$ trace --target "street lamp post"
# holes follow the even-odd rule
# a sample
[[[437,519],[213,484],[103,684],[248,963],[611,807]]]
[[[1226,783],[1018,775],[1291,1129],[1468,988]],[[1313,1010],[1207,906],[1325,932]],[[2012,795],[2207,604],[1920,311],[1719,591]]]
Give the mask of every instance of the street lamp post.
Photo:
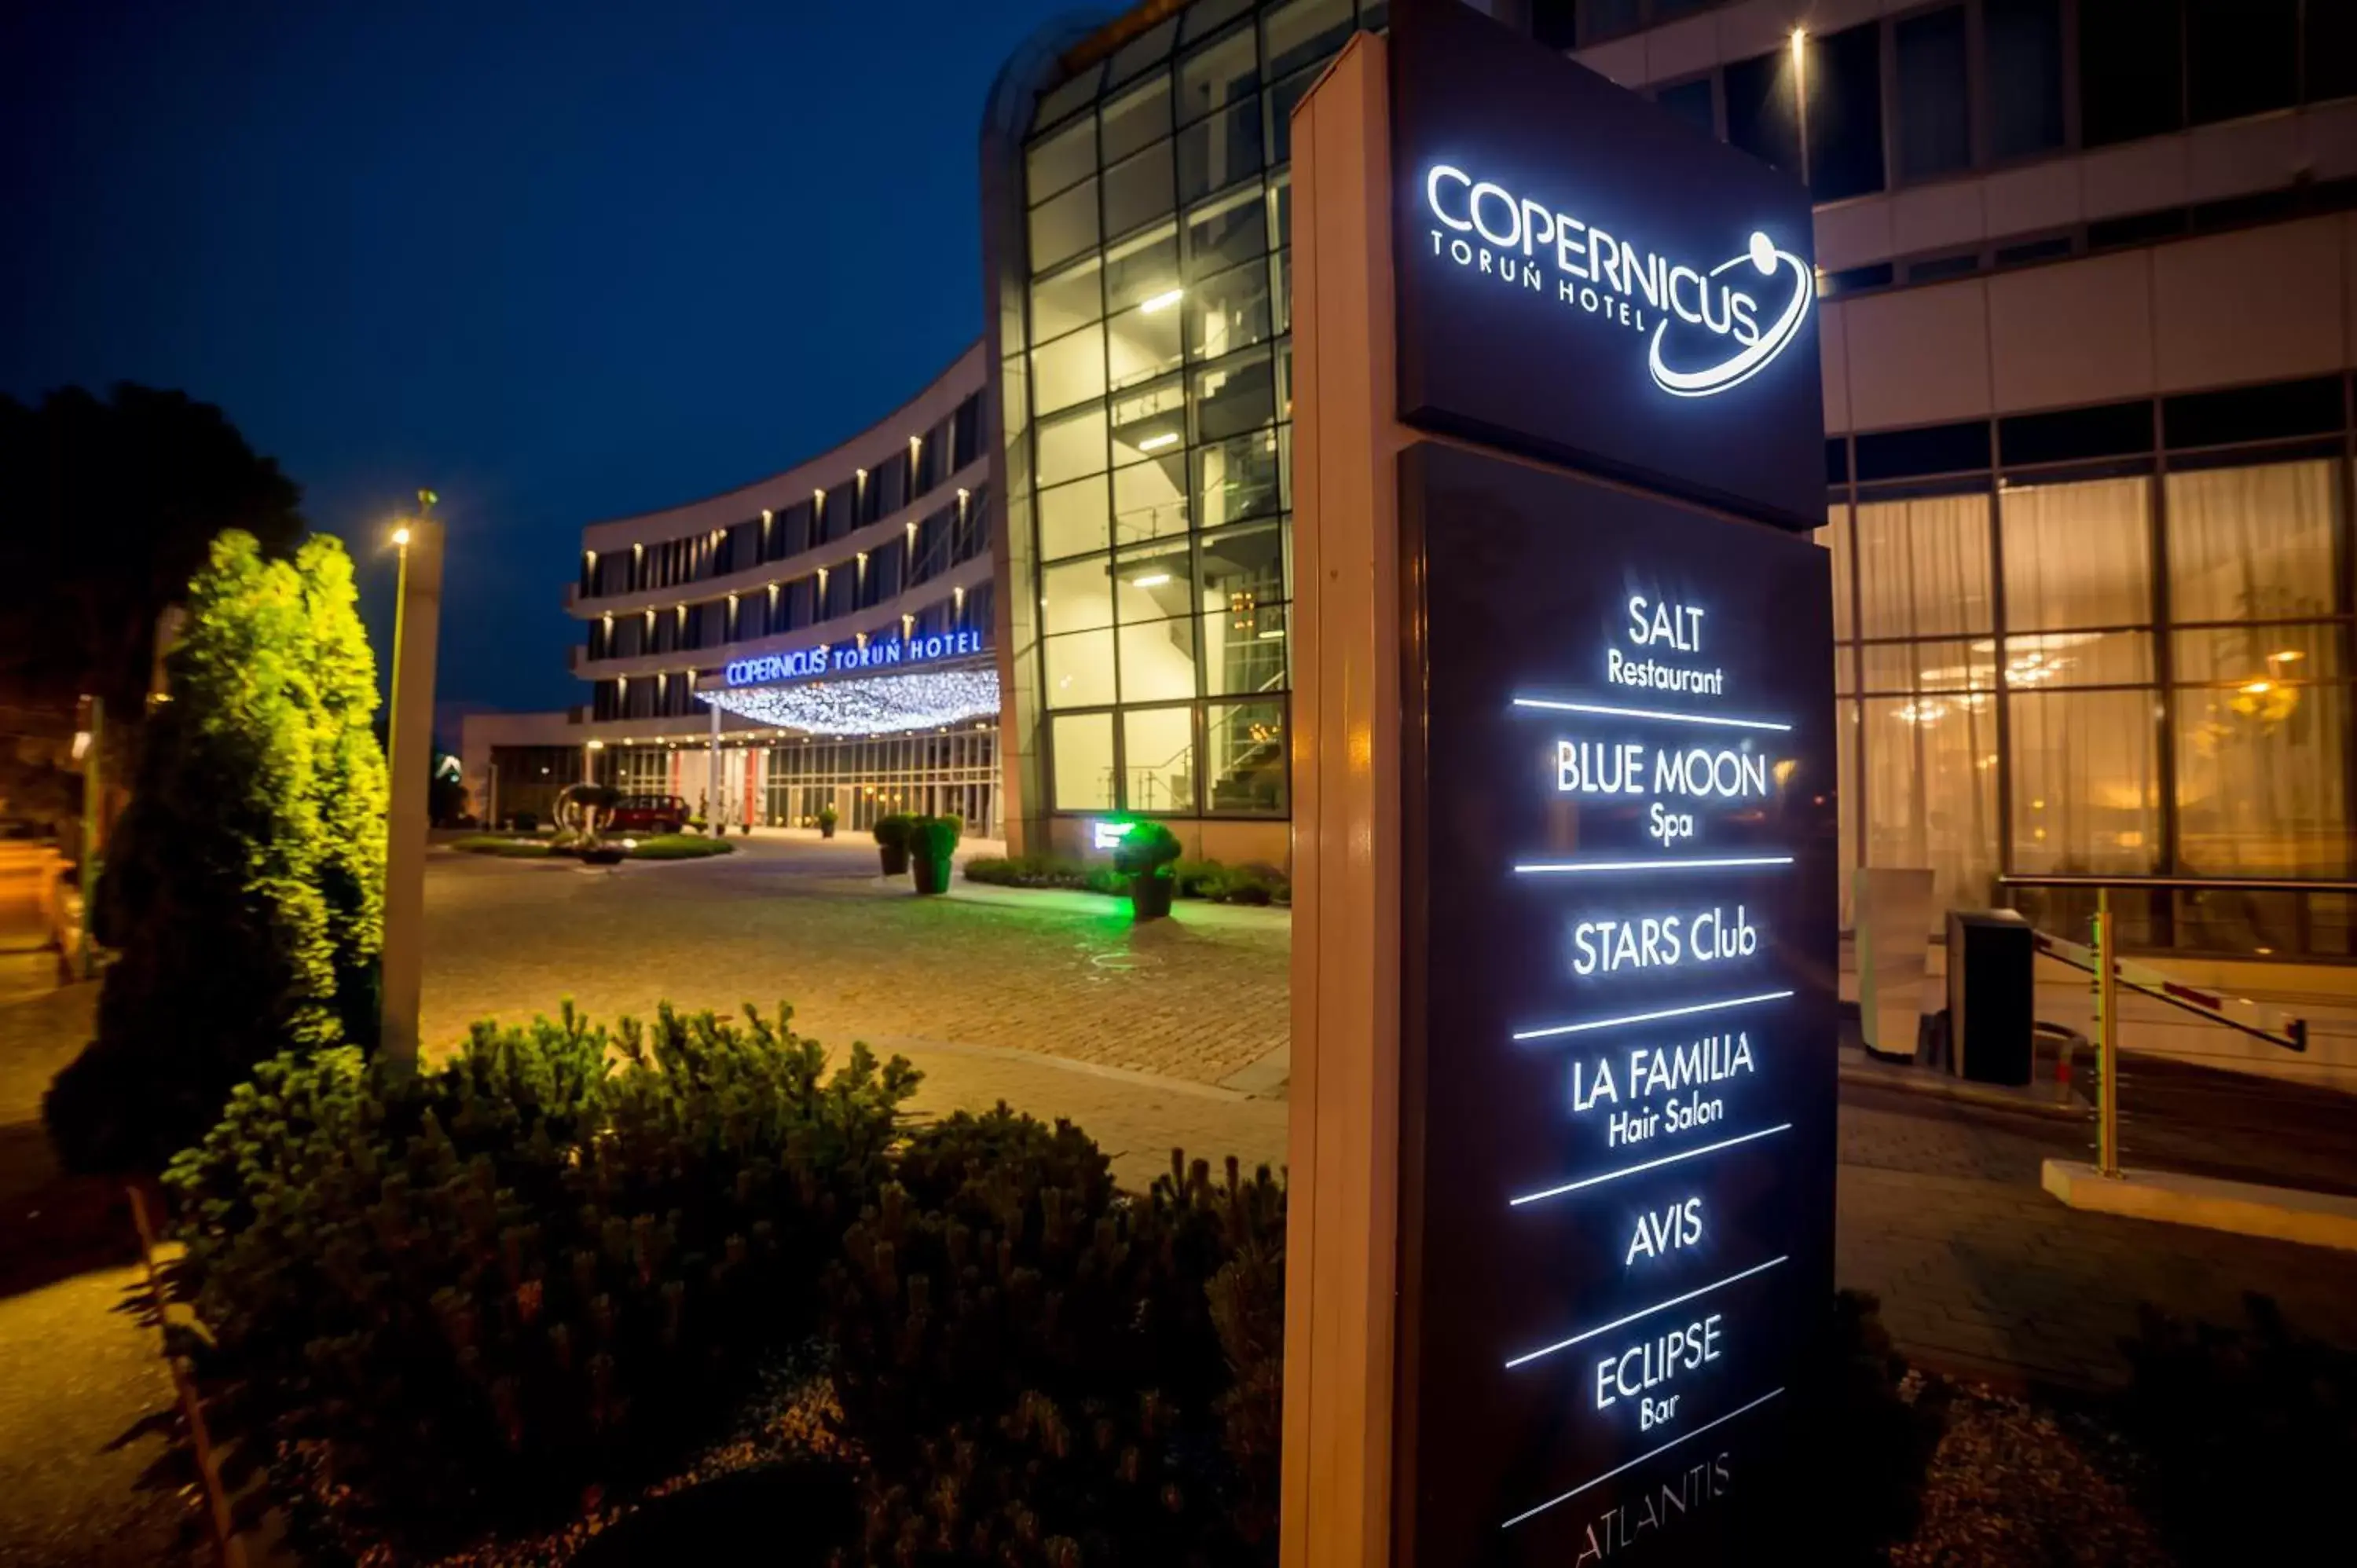
[[[427,837],[436,655],[444,553],[444,530],[430,513],[437,499],[431,491],[420,490],[418,514],[399,525],[392,536],[400,558],[390,719],[390,795],[385,879],[380,1049],[390,1061],[414,1066],[418,1053],[423,947],[423,884]]]

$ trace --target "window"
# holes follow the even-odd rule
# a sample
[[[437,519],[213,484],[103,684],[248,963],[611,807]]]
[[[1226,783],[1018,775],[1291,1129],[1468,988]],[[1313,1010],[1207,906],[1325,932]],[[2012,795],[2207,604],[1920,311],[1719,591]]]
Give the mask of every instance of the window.
[[[1257,259],[1194,285],[1184,302],[1188,356],[1194,359],[1214,358],[1264,340],[1270,333],[1268,263]]]
[[[1945,637],[1990,630],[1995,623],[1990,586],[1989,501],[1984,493],[1880,502],[1864,501],[1857,507],[1857,544],[1862,637]]]
[[[1027,185],[1031,201],[1035,204],[1071,186],[1094,171],[1097,162],[1094,116],[1085,116],[1033,145],[1027,155]]]
[[[1593,16],[1599,0],[1532,0],[1530,6],[1532,35],[1535,41],[1550,48],[1567,50],[1579,46],[1578,21],[1583,7]],[[1633,12],[1635,0],[1617,0],[1618,5]]]
[[[1867,23],[1807,41],[1807,165],[1813,191],[1819,201],[1835,201],[1881,190],[1886,183],[1881,136],[1880,31],[1878,24]]]
[[[2357,94],[2357,5],[2332,3],[2329,0],[2312,0],[2304,8],[2302,101],[2311,102]]]
[[[2168,514],[2170,616],[2178,622],[2275,620],[2330,617],[2333,612],[2333,465],[2324,460],[2169,474],[2165,488]]]
[[[1261,113],[1256,98],[1248,98],[1184,128],[1177,139],[1178,195],[1189,200],[1222,188],[1258,171],[1262,167]]]
[[[2009,697],[2013,853],[2016,869],[2025,873],[2145,875],[2154,871],[2158,852],[2158,783],[2152,694],[2145,691],[2056,691],[2017,693]]]
[[[2187,110],[2190,122],[2198,125],[2287,107],[2298,101],[2299,0],[2186,0]],[[2336,0],[2329,8],[2347,9],[2348,0]]]
[[[1265,202],[1259,188],[1254,187],[1226,191],[1189,211],[1187,222],[1187,268],[1189,277],[1198,277],[1265,253],[1268,248]]]
[[[1162,142],[1107,169],[1104,176],[1104,229],[1110,234],[1123,234],[1153,219],[1169,214],[1175,204],[1170,144]]]
[[[1728,64],[1724,70],[1727,140],[1732,145],[1780,168],[1796,174],[1802,168],[1792,55],[1788,49],[1781,49]]]
[[[1340,48],[1353,29],[1352,0],[1278,0],[1264,16],[1264,57],[1268,79],[1275,80],[1321,60]]]
[[[1193,698],[1197,691],[1194,642],[1194,620],[1190,616],[1177,618],[1125,624],[1117,628],[1120,666],[1120,700],[1125,703]]]
[[[1126,711],[1124,714],[1124,807],[1133,811],[1192,813],[1196,811],[1193,726],[1194,709],[1191,705]]]
[[[1171,125],[1171,92],[1168,76],[1160,73],[1107,102],[1103,112],[1103,157],[1107,164],[1114,163],[1168,135]]]
[[[1109,246],[1104,256],[1106,302],[1109,309],[1116,311],[1166,298],[1178,285],[1178,248],[1176,224],[1165,224]]]
[[[1115,695],[1113,636],[1108,629],[1045,638],[1043,644],[1047,689],[1045,704],[1050,708],[1092,707],[1111,704]]]
[[[1969,167],[1972,161],[1965,8],[1960,5],[1900,20],[1894,27],[1897,106],[1900,120],[1899,172],[1902,179],[1926,179]]]
[[[1101,395],[1105,392],[1105,338],[1101,328],[1091,327],[1049,342],[1032,355],[1032,382],[1036,413],[1045,414]]]
[[[1070,632],[1102,629],[1113,624],[1109,558],[1099,556],[1049,567],[1042,574],[1040,628],[1044,635],[1054,636]]]
[[[1113,718],[1110,714],[1057,715],[1049,721],[1054,808],[1066,811],[1108,810],[1114,808],[1114,778]]]
[[[1036,479],[1043,488],[1104,469],[1106,466],[1106,417],[1102,405],[1082,408],[1039,422],[1035,434],[1037,442]]]
[[[1115,542],[1129,543],[1187,532],[1189,513],[1185,486],[1186,456],[1175,449],[1158,453],[1144,462],[1125,466],[1114,472],[1114,529]]]
[[[1987,73],[1987,110],[1991,156],[2000,160],[2023,157],[2061,147],[2065,134],[2062,97],[2062,52],[2061,0],[1982,0]]]
[[[1285,704],[1281,700],[1208,704],[1206,711],[1208,779],[1205,807],[1213,815],[1284,815],[1288,809]]]
[[[1685,122],[1706,136],[1717,135],[1715,98],[1712,81],[1706,77],[1660,90],[1655,96],[1656,103],[1674,117]]]
[[[1181,360],[1181,335],[1184,317],[1175,288],[1115,317],[1109,327],[1106,339],[1110,359],[1109,381],[1116,389],[1131,386],[1177,369]]]
[[[1265,431],[1199,447],[1193,455],[1195,507],[1200,527],[1211,528],[1276,511],[1280,507],[1277,440],[1275,431]]]
[[[2183,123],[2181,98],[2181,0],[2081,0],[2079,52],[2083,144],[2095,146],[2179,130]]]
[[[1246,99],[1256,91],[1260,81],[1254,35],[1249,26],[1243,27],[1182,59],[1179,64],[1178,117],[1182,124]]]
[[[1274,417],[1274,382],[1271,359],[1265,351],[1243,355],[1195,371],[1193,375],[1199,439],[1209,443],[1223,440],[1271,422]]]
[[[1096,243],[1099,237],[1097,184],[1090,179],[1033,209],[1029,216],[1030,263],[1044,270]]]

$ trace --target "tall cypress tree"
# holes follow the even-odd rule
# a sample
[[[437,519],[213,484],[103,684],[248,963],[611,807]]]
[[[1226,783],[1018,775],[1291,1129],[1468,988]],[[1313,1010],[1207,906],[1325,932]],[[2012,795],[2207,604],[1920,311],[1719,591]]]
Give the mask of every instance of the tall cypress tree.
[[[67,1163],[81,1168],[153,1167],[201,1135],[255,1062],[289,1047],[314,1049],[374,1036],[374,969],[381,944],[386,770],[369,723],[375,705],[373,660],[356,614],[350,563],[333,539],[307,541],[293,563],[265,559],[253,536],[233,530],[220,534],[190,587],[183,640],[167,660],[168,696],[146,726],[132,801],[116,826],[96,908],[99,935],[115,950],[100,998],[97,1040],[55,1082],[44,1110]]]

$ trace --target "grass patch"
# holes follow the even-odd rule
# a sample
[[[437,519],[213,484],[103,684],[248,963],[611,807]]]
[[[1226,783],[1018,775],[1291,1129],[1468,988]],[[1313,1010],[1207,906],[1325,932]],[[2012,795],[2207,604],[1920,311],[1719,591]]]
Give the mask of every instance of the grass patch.
[[[625,853],[629,859],[656,861],[694,859],[733,853],[737,845],[723,837],[680,833],[653,835],[634,839]],[[548,838],[530,839],[494,834],[479,834],[453,841],[448,847],[464,852],[511,858],[546,858],[569,855],[571,851]],[[617,836],[606,839],[607,844],[619,847],[624,841]]]
[[[678,860],[701,858],[734,853],[736,845],[725,837],[676,833],[637,838],[628,851],[630,857],[638,860]],[[609,837],[608,843],[619,842]]]
[[[514,858],[546,858],[554,853],[551,842],[546,839],[524,839],[498,834],[478,834],[452,841],[447,847],[468,853]]]

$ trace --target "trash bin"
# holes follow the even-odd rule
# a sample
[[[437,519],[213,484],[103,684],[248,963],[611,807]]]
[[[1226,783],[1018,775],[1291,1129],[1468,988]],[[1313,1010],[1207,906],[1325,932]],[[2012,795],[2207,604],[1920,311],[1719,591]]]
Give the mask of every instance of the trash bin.
[[[1950,910],[1945,922],[1951,1071],[1979,1083],[2027,1086],[2032,1078],[2034,1012],[2032,972],[2035,952],[2032,929],[2018,912]]]

